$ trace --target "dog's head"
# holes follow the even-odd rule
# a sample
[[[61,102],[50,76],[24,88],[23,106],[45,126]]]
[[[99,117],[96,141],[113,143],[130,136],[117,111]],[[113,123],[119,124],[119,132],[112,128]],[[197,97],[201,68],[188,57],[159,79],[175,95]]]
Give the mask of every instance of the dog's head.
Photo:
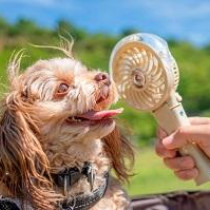
[[[49,143],[45,141],[52,141],[56,138],[56,141],[86,141],[92,139],[102,138],[108,134],[114,129],[115,125],[114,120],[110,118],[120,112],[120,110],[106,110],[113,102],[117,100],[117,96],[115,87],[108,74],[97,71],[89,71],[79,61],[69,58],[58,58],[50,60],[39,61],[35,64],[26,70],[26,72],[20,77],[19,81],[21,88],[18,93],[22,95],[22,100],[25,100],[25,103],[30,102],[36,116],[42,124],[40,127],[40,131],[42,135],[46,135],[43,143]]]
[[[124,178],[128,175],[124,166],[124,155],[131,151],[126,141],[117,140],[119,136],[119,132],[113,131],[115,128],[115,121],[111,118],[121,112],[121,110],[107,110],[111,104],[117,100],[117,96],[116,89],[113,82],[107,74],[97,71],[89,71],[79,62],[72,58],[57,58],[55,59],[39,61],[30,67],[22,74],[18,73],[18,63],[14,60],[9,67],[10,72],[11,90],[4,100],[4,108],[2,115],[0,133],[0,172],[1,182],[5,184],[12,195],[25,198],[31,199],[35,206],[41,209],[47,209],[56,199],[60,199],[61,195],[57,195],[52,190],[52,183],[49,175],[51,167],[50,162],[45,150],[51,146],[57,148],[64,142],[68,143],[90,141],[101,138],[105,138],[105,145],[106,149],[113,161],[113,166],[120,178]],[[111,137],[106,135],[111,133]]]

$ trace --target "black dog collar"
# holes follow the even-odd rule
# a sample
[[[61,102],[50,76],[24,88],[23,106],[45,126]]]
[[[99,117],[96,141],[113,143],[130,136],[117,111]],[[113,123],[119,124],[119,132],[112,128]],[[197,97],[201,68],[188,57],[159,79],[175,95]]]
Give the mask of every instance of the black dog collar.
[[[83,167],[80,172],[80,170],[77,167],[71,168],[66,169],[56,174],[51,174],[55,184],[59,187],[63,188],[64,195],[68,192],[69,188],[79,180],[82,176],[86,176],[87,178],[87,180],[90,184],[91,191],[92,191],[95,177],[95,174],[91,163],[87,162],[85,162]]]
[[[59,209],[62,210],[85,210],[90,208],[93,206],[102,198],[106,191],[108,185],[109,173],[109,172],[105,173],[104,178],[104,183],[98,187],[98,188],[93,191],[93,186],[95,178],[95,174],[91,163],[87,162],[85,162],[83,167],[80,171],[77,167],[71,168],[66,169],[56,174],[51,174],[52,178],[53,178],[54,182],[58,187],[63,188],[64,195],[66,195],[70,188],[72,186],[83,176],[85,176],[90,185],[91,193],[88,193],[86,196],[84,192],[82,192],[77,194],[73,199],[69,200],[64,200],[63,202],[59,203]]]
[[[5,198],[1,196],[0,197],[0,210],[20,210],[20,209],[14,200],[13,200],[9,198]]]
[[[105,180],[103,184],[101,185],[95,190],[89,194],[87,195],[82,194],[84,193],[80,193],[73,198],[73,199],[69,201],[65,200],[58,206],[60,206],[60,210],[86,210],[94,206],[104,195],[107,189],[108,185],[109,177],[109,173],[106,173],[104,176]]]

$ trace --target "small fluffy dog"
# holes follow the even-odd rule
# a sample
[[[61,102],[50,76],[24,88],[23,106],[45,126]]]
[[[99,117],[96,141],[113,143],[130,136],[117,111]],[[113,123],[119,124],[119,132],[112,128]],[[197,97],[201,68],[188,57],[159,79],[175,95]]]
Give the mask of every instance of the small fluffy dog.
[[[23,73],[19,73],[20,56],[14,56],[8,67],[11,86],[10,92],[3,99],[0,123],[0,193],[3,201],[12,201],[18,208],[27,210],[34,209],[46,210],[59,209],[68,209],[117,210],[130,208],[130,202],[117,180],[110,176],[110,169],[114,169],[119,180],[124,181],[129,177],[130,173],[125,163],[125,158],[133,158],[132,148],[127,140],[121,136],[116,127],[114,117],[123,110],[108,110],[109,106],[117,100],[116,89],[113,82],[107,74],[97,71],[90,71],[78,61],[71,56],[69,51],[67,58],[58,58],[47,60],[40,60],[30,67]]]

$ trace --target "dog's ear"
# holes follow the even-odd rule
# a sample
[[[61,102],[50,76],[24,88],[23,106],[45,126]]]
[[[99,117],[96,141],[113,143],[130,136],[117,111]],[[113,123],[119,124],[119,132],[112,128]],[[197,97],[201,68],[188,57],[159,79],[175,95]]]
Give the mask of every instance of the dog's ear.
[[[55,203],[56,195],[52,190],[52,184],[49,178],[49,164],[48,159],[42,148],[38,139],[39,133],[38,119],[36,119],[36,113],[32,113],[32,105],[24,101],[21,95],[16,92],[12,92],[6,99],[4,105],[4,110],[1,117],[0,124],[0,184],[3,184],[13,196],[20,198],[22,200],[29,200],[36,209],[51,209],[52,203]]]
[[[119,128],[115,126],[115,128],[110,134],[103,138],[105,146],[105,150],[110,157],[112,162],[112,165],[120,181],[128,181],[128,177],[132,176],[131,170],[133,166],[134,160],[134,155],[133,146],[125,136],[121,133]]]

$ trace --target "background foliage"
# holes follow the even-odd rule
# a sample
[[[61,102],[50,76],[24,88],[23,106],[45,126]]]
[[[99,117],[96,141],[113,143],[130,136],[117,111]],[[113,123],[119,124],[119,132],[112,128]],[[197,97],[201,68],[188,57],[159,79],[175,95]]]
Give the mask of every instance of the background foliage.
[[[51,50],[33,48],[27,44],[30,43],[48,45],[58,45],[58,33],[67,31],[75,38],[74,55],[90,68],[101,69],[108,72],[108,67],[109,57],[112,49],[118,40],[127,35],[137,32],[135,29],[127,29],[117,36],[112,36],[108,34],[90,34],[84,30],[64,20],[58,21],[57,26],[51,30],[37,26],[34,22],[24,19],[20,19],[15,24],[10,24],[4,19],[0,17],[0,65],[1,89],[2,91],[6,82],[6,68],[9,58],[13,51],[22,48],[26,48],[26,56],[23,60],[22,65],[22,69],[24,69],[38,59],[50,58],[56,56],[64,56],[58,52]],[[183,42],[178,42],[175,40],[167,40],[171,51],[179,66],[181,74],[181,79],[178,91],[182,95],[184,107],[189,115],[193,115],[197,114],[202,115],[208,115],[210,108],[210,84],[209,80],[210,76],[210,45],[202,48],[197,48],[189,43]],[[125,107],[125,111],[120,117],[124,124],[132,130],[132,135],[137,142],[141,144],[151,144],[155,135],[155,123],[152,117],[147,113],[140,113],[127,106],[121,100],[116,106],[121,106]]]

